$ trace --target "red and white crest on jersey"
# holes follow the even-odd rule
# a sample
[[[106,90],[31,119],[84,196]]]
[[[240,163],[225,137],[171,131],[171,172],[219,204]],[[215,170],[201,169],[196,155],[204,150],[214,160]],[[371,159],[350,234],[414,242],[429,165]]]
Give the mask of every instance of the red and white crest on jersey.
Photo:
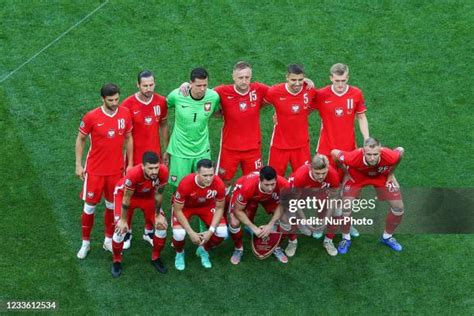
[[[366,164],[362,147],[353,151],[347,152],[342,151],[339,155],[339,159],[348,169],[350,175],[355,182],[362,181],[373,178],[381,177],[386,178],[395,165],[399,162],[401,156],[399,151],[393,150],[382,146],[380,154],[380,160],[376,166],[370,166]]]
[[[115,194],[119,193],[123,193],[125,188],[134,191],[133,197],[138,198],[152,198],[154,194],[156,189],[163,186],[167,184],[169,174],[168,169],[165,165],[161,164],[160,165],[158,173],[158,178],[155,180],[146,179],[142,165],[141,164],[135,166],[129,170],[125,176],[117,183],[115,190]]]
[[[161,153],[161,149],[159,129],[161,122],[167,119],[167,113],[166,98],[155,93],[154,93],[150,101],[145,103],[138,98],[137,94],[132,95],[125,99],[121,105],[129,109],[132,116],[133,126],[133,130],[132,134],[134,142],[134,165],[141,163],[143,153],[147,151],[152,151],[160,155]]]
[[[113,115],[107,114],[101,106],[87,113],[83,118],[79,128],[80,132],[85,135],[89,135],[90,139],[90,148],[86,159],[85,172],[94,175],[104,176],[117,174],[122,172],[124,167],[124,153],[123,148],[125,135],[132,131],[132,124],[129,110],[123,107],[119,106]]]
[[[343,94],[338,94],[333,91],[332,86],[328,86],[319,90],[316,100],[316,107],[322,119],[321,130],[317,152],[329,156],[332,149],[338,149],[348,151],[352,150],[356,148],[354,127],[355,123],[356,114],[364,113],[366,110],[365,102],[361,91],[357,88],[349,85],[347,89]]]
[[[222,180],[218,176],[214,176],[212,183],[206,187],[199,185],[197,181],[197,174],[193,173],[183,178],[179,184],[173,198],[173,202],[184,204],[184,208],[203,207],[215,208],[216,201],[223,201],[225,197],[225,186]]]
[[[289,91],[285,83],[281,83],[273,86],[269,89],[264,99],[275,107],[277,123],[274,127],[271,144],[271,146],[281,149],[294,149],[303,147],[309,144],[308,118],[311,109],[315,108],[316,90],[314,89],[307,90],[305,85],[299,93],[294,94]]]
[[[291,187],[298,188],[335,188],[339,187],[340,178],[337,171],[333,166],[329,166],[327,175],[323,182],[320,182],[314,179],[311,174],[311,164],[305,164],[296,170],[289,178],[289,182]]]
[[[223,147],[228,149],[240,151],[246,151],[254,149],[259,149],[261,144],[260,120],[260,109],[263,103],[264,98],[269,87],[263,84],[256,82],[251,82],[248,93],[241,94],[235,90],[234,85],[222,85],[213,89],[219,94],[224,120],[222,138],[221,142]]]
[[[277,175],[277,181],[276,186],[273,192],[269,193],[263,192],[260,187],[259,173],[255,172],[243,177],[239,178],[236,182],[233,194],[233,197],[235,197],[236,201],[245,206],[249,203],[253,202],[262,203],[273,203],[277,205],[280,203],[281,190],[289,188],[289,184],[287,180],[283,177]]]

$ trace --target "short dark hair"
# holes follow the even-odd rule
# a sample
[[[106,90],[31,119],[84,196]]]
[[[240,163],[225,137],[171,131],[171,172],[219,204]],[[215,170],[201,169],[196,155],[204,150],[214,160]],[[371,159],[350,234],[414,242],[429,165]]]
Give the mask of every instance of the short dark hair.
[[[153,77],[153,79],[155,79],[154,74],[152,71],[148,70],[144,70],[140,72],[139,72],[137,77],[137,81],[140,85],[142,77],[143,78],[146,78]]]
[[[202,159],[197,162],[197,169],[205,168],[210,169],[208,168],[213,168],[214,166],[213,162],[209,159]]]
[[[206,69],[202,68],[196,68],[192,70],[190,75],[190,79],[193,83],[196,79],[206,79],[210,76],[209,75]]]
[[[277,176],[276,172],[274,168],[270,166],[265,166],[260,170],[259,175],[260,181],[267,180],[272,180],[276,178]]]
[[[159,157],[156,153],[151,151],[148,151],[144,153],[142,157],[142,161],[143,165],[148,164],[156,164],[160,162],[160,158]]]
[[[300,64],[290,64],[288,67],[288,74],[304,74],[304,66]]]
[[[120,89],[117,84],[112,83],[108,83],[103,85],[100,91],[102,98],[104,98],[108,96],[112,96],[118,93],[119,95],[120,93]]]

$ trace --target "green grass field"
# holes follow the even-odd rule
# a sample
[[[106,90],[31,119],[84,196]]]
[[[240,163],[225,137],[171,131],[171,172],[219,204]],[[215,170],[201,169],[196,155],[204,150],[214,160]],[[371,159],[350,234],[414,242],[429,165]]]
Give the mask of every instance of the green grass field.
[[[131,249],[124,256],[124,272],[119,280],[110,276],[111,255],[102,250],[103,230],[103,212],[98,210],[92,238],[92,250],[86,260],[75,259],[80,245],[82,204],[79,198],[81,183],[74,175],[74,143],[81,116],[99,104],[99,88],[105,81],[119,83],[123,98],[135,91],[136,74],[143,68],[153,69],[157,76],[157,92],[165,96],[187,78],[192,67],[203,66],[209,69],[211,86],[231,82],[231,67],[238,60],[247,60],[254,66],[254,80],[271,84],[283,82],[287,65],[295,62],[305,64],[308,76],[320,87],[328,84],[328,69],[335,62],[344,62],[351,66],[351,83],[364,91],[371,134],[390,146],[404,146],[407,155],[397,170],[397,178],[404,187],[474,187],[473,143],[472,84],[474,46],[471,31],[474,20],[472,1],[325,1],[318,3],[310,1],[211,1],[147,2],[111,1],[9,77],[11,72],[100,5],[100,1],[51,1],[3,0],[0,15],[0,128],[2,137],[0,173],[2,178],[1,209],[0,301],[21,300],[56,300],[63,314],[143,314],[153,312],[160,314],[200,313],[205,314],[413,314],[474,314],[473,235],[398,235],[405,251],[396,253],[378,244],[376,235],[365,235],[356,239],[348,255],[329,258],[319,241],[301,237],[297,256],[285,267],[272,258],[261,262],[254,258],[247,247],[243,263],[236,267],[228,262],[233,243],[226,242],[212,254],[214,267],[206,272],[192,254],[195,248],[187,241],[187,269],[179,274],[173,267],[174,251],[167,245],[162,258],[171,270],[167,275],[158,275],[148,261],[152,250],[136,234]],[[270,108],[264,108],[261,118],[265,160],[272,128]],[[215,118],[210,122],[213,156],[217,156],[221,122]],[[319,118],[315,112],[310,118],[313,149],[319,134]],[[136,233],[141,231],[143,219],[139,212],[134,225]]]

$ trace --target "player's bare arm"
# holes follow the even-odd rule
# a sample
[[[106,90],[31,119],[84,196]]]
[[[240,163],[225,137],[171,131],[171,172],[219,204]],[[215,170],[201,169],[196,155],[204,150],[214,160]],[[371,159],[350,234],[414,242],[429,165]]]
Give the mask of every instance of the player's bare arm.
[[[234,213],[238,220],[243,224],[249,227],[254,233],[254,234],[258,235],[261,233],[261,229],[254,224],[250,220],[245,212],[245,206],[244,206],[237,201],[235,204]]]
[[[402,147],[398,147],[393,150],[400,152],[400,158],[397,163],[393,166],[389,173],[387,178],[386,185],[388,185],[391,183],[394,187],[399,188],[399,184],[394,174],[394,171],[399,164],[404,154],[404,148]]]
[[[368,121],[365,112],[363,113],[358,113],[356,117],[357,117],[358,122],[360,131],[362,135],[364,140],[365,140],[370,137],[369,134],[369,130]]]
[[[86,138],[87,140],[87,135],[85,135],[80,132],[78,132],[75,145],[75,173],[83,182],[84,178],[84,169],[82,163],[82,157],[85,146]]]
[[[202,242],[201,240],[201,245],[204,245],[212,236],[214,234],[217,227],[224,213],[225,200],[222,201],[216,201],[216,205],[211,224],[208,230],[202,233],[201,234]]]
[[[160,230],[166,230],[168,225],[167,224],[166,219],[161,212],[161,207],[163,199],[164,186],[162,186],[158,188],[157,189],[154,196],[155,200],[155,229]]]
[[[176,218],[180,224],[185,230],[189,236],[192,242],[197,245],[200,245],[201,241],[201,238],[199,234],[198,234],[193,230],[185,216],[184,217],[183,210],[184,204],[176,203],[177,202],[173,203],[173,214]]]
[[[281,205],[278,205],[275,210],[270,220],[267,224],[260,227],[261,231],[260,235],[257,235],[258,237],[263,238],[268,237],[268,236],[273,230],[273,228],[278,220],[281,218],[283,213]]]
[[[124,192],[121,208],[121,217],[117,224],[115,231],[120,234],[124,234],[128,232],[129,228],[127,222],[128,211],[129,209],[131,199],[133,195],[134,191],[126,188],[125,187]]]
[[[314,88],[315,88],[315,84],[314,83],[311,79],[308,78],[304,78],[304,82],[306,85],[306,90],[310,90]]]
[[[125,136],[124,141],[126,151],[126,155],[128,159],[128,164],[126,168],[126,171],[133,167],[133,138],[131,133],[127,133]]]
[[[167,167],[169,163],[169,154],[166,152],[167,146],[168,148],[169,138],[168,121],[169,120],[165,119],[160,122],[159,132],[161,137],[162,150],[163,156],[163,162]]]

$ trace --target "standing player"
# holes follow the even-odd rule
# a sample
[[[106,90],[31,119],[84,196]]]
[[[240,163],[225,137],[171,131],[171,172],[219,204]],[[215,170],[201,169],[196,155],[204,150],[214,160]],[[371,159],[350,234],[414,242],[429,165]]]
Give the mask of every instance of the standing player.
[[[101,95],[104,103],[99,107],[89,112],[83,117],[76,140],[75,148],[76,174],[84,183],[81,197],[84,201],[82,217],[82,245],[77,254],[78,259],[84,259],[90,250],[90,235],[93,225],[96,206],[100,201],[103,193],[105,200],[106,208],[104,213],[105,229],[105,238],[103,246],[105,250],[112,251],[112,237],[114,226],[113,207],[113,188],[124,172],[123,148],[125,143],[127,157],[133,157],[133,141],[131,135],[132,125],[129,110],[123,107],[119,107],[120,90],[117,85],[110,83],[101,87]],[[86,140],[89,136],[90,146],[86,161],[85,168],[81,163]],[[128,168],[133,165],[130,160]]]
[[[350,200],[356,199],[363,187],[371,185],[376,189],[379,200],[388,200],[390,204],[390,209],[387,216],[385,230],[380,240],[384,244],[396,251],[401,251],[402,247],[393,236],[394,231],[400,223],[404,212],[404,208],[398,182],[393,174],[403,155],[404,150],[401,146],[393,149],[382,147],[379,141],[370,137],[364,141],[364,147],[351,151],[343,151],[336,149],[332,150],[332,157],[345,171],[350,177],[348,181],[343,185],[343,200]],[[338,247],[338,252],[342,254],[347,253],[351,245],[350,226],[350,221],[347,225],[343,225],[342,229],[343,233],[343,238]],[[351,218],[351,209],[347,209],[343,210],[343,217]]]
[[[269,87],[267,85],[257,82],[251,82],[252,76],[252,69],[249,63],[243,62],[237,62],[234,67],[232,77],[235,84],[221,85],[213,89],[219,94],[224,123],[222,128],[221,143],[219,157],[217,165],[218,173],[223,180],[226,186],[226,190],[230,189],[232,179],[239,165],[241,166],[242,174],[245,175],[258,170],[262,167],[261,152],[260,111],[264,103],[263,100]]]
[[[137,85],[138,91],[124,100],[121,105],[128,108],[132,117],[133,125],[132,135],[134,141],[133,160],[133,165],[141,164],[141,160],[145,151],[152,151],[156,153],[161,157],[161,144],[166,150],[168,139],[167,106],[165,97],[161,96],[154,92],[155,86],[155,78],[153,73],[148,70],[143,70],[138,75]],[[129,230],[125,237],[124,249],[129,249],[132,236],[132,218],[135,210],[128,211],[128,224]],[[143,239],[152,244],[153,236],[153,223],[146,221]],[[168,160],[163,162],[167,164]]]
[[[159,156],[153,152],[147,151],[142,156],[142,163],[128,170],[127,174],[118,182],[115,188],[114,197],[116,228],[113,237],[113,257],[112,276],[119,277],[122,271],[122,251],[124,242],[124,238],[129,229],[127,218],[127,213],[137,208],[142,208],[147,222],[153,223],[155,230],[153,237],[152,263],[159,273],[166,273],[167,271],[160,258],[161,252],[165,244],[167,224],[161,205],[162,205],[164,187],[168,180],[168,169],[164,164],[160,164]]]
[[[319,112],[322,121],[320,137],[318,143],[317,152],[329,157],[333,149],[338,149],[346,151],[354,150],[356,147],[354,124],[356,117],[359,124],[359,129],[365,141],[369,136],[369,131],[367,118],[365,113],[367,110],[361,90],[356,87],[348,85],[349,75],[349,69],[347,65],[338,63],[332,66],[330,70],[330,78],[332,85],[326,87],[318,90],[316,104],[316,108]]]
[[[280,204],[280,196],[282,190],[289,187],[288,181],[280,175],[279,177],[273,167],[266,166],[261,169],[259,173],[255,172],[242,177],[237,180],[231,200],[230,213],[230,223],[229,227],[235,248],[230,261],[234,264],[239,264],[243,254],[242,230],[239,223],[246,225],[252,230],[254,234],[261,238],[266,237],[273,231],[274,227],[283,214]],[[270,221],[265,225],[258,227],[254,224],[254,220],[259,203],[263,206],[267,214],[271,215]],[[287,263],[288,259],[280,247],[274,249],[274,254],[279,261],[283,263]]]
[[[269,89],[264,99],[275,107],[276,121],[274,127],[270,146],[269,161],[269,165],[276,169],[277,174],[283,176],[289,162],[294,171],[306,162],[310,161],[310,141],[308,127],[308,117],[316,96],[316,89],[309,90],[303,89],[303,85],[305,77],[304,70],[301,65],[292,64],[288,68],[288,72],[286,78],[286,83],[277,84]]]
[[[317,196],[318,199],[323,200],[337,197],[339,193],[340,180],[337,170],[331,166],[327,157],[317,153],[313,158],[310,164],[306,164],[302,166],[291,175],[289,179],[290,187],[298,189],[318,189]],[[337,250],[334,245],[332,239],[328,238],[325,238],[323,245],[330,256],[337,256]],[[294,256],[298,244],[290,242],[284,252],[290,257]],[[318,211],[320,211],[321,218],[325,217],[327,209]]]
[[[202,68],[196,68],[192,70],[190,78],[190,93],[187,97],[181,94],[179,88],[174,90],[168,95],[167,100],[168,108],[175,108],[175,122],[169,145],[167,151],[164,155],[165,161],[169,155],[170,162],[170,176],[169,183],[175,187],[177,187],[182,178],[192,172],[196,171],[196,165],[199,160],[204,159],[210,159],[210,149],[208,123],[210,116],[218,109],[219,99],[219,95],[214,91],[208,88],[208,74],[206,70]]]
[[[214,175],[215,171],[212,161],[208,159],[202,159],[197,164],[197,172],[188,175],[181,180],[173,198],[173,246],[176,251],[175,266],[177,270],[185,270],[184,249],[186,232],[193,243],[199,246],[196,253],[201,259],[201,264],[206,268],[212,267],[209,257],[209,250],[218,245],[227,237],[227,230],[225,218],[223,216],[224,210],[225,187],[223,182],[219,177]],[[201,233],[196,233],[190,225],[189,220],[194,215],[198,216],[205,224],[208,229]]]
[[[316,104],[317,109],[321,118],[321,128],[320,137],[318,143],[317,152],[330,157],[331,150],[336,149],[347,151],[351,151],[356,149],[355,125],[354,122],[357,117],[360,131],[365,141],[369,136],[369,130],[367,118],[365,113],[367,110],[361,90],[356,87],[348,85],[349,75],[349,68],[346,64],[337,63],[330,68],[330,79],[333,84],[318,90]],[[357,237],[359,234],[355,228],[351,227],[351,235]],[[322,234],[316,232],[313,236],[316,238],[321,238]],[[331,165],[336,166],[331,159]],[[327,238],[333,237],[330,233]],[[342,171],[339,175],[342,176]]]

